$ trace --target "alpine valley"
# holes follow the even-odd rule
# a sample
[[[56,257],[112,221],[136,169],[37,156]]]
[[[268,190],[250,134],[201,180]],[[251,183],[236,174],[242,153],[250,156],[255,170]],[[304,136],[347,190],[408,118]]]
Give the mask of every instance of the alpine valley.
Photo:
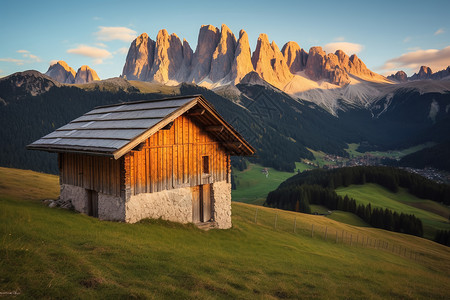
[[[439,149],[439,145],[448,145],[450,128],[450,68],[435,72],[423,65],[418,73],[408,78],[402,70],[388,78],[369,70],[361,59],[338,50],[334,53],[327,53],[320,47],[312,47],[307,51],[294,42],[288,42],[280,48],[265,34],[260,35],[252,53],[247,33],[241,29],[238,39],[225,24],[220,28],[208,25],[200,28],[196,49],[192,49],[186,40],[181,41],[176,34],[161,29],[154,41],[144,32],[132,42],[120,77],[101,80],[91,68],[84,66],[76,72],[63,61],[53,64],[45,74],[35,71],[20,72],[0,79],[0,125],[5,129],[1,131],[0,165],[56,173],[57,167],[53,154],[24,150],[26,145],[77,117],[96,106],[126,101],[153,99],[176,94],[203,94],[214,106],[257,150],[257,155],[249,160],[280,170],[293,171],[297,161],[314,158],[311,150],[342,156],[349,156],[345,150],[350,143],[358,143],[361,151],[398,149],[433,142]]]

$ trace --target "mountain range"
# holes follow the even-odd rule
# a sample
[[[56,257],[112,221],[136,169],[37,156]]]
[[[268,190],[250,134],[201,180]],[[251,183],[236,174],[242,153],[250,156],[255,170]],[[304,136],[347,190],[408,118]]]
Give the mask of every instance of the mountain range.
[[[64,61],[57,61],[55,64],[51,64],[49,68],[45,74],[50,77],[61,83],[74,84],[82,84],[100,80],[96,72],[88,66],[84,65],[79,68],[77,72],[72,68]]]
[[[132,42],[121,77],[101,80],[91,68],[82,66],[76,73],[63,60],[53,64],[45,74],[35,71],[19,72],[0,79],[0,127],[0,139],[9,142],[0,144],[0,166],[28,168],[40,171],[57,172],[56,160],[50,154],[25,151],[25,145],[50,132],[97,106],[126,101],[152,99],[175,95],[203,94],[227,121],[231,123],[258,151],[251,160],[276,169],[291,171],[295,168],[295,162],[304,158],[313,159],[312,150],[343,156],[347,156],[346,148],[349,143],[360,143],[359,151],[399,149],[433,141],[438,150],[448,145],[450,128],[450,81],[447,75],[449,69],[434,73],[424,66],[417,75],[400,82],[374,73],[355,55],[349,56],[339,50],[328,55],[318,46],[305,51],[294,42],[287,42],[281,49],[264,34],[259,36],[255,51],[251,53],[247,34],[241,29],[238,40],[224,24],[221,29],[208,25],[201,28],[195,53],[186,40],[181,41],[175,34],[169,35],[166,30],[160,30],[155,42],[144,33]]]
[[[419,73],[405,79],[401,70],[395,75],[385,77],[368,69],[362,60],[354,54],[349,56],[341,50],[328,54],[320,47],[312,47],[307,51],[291,40],[280,49],[274,41],[270,42],[267,34],[259,34],[255,50],[251,52],[248,36],[244,30],[240,30],[238,39],[225,24],[220,29],[211,25],[203,25],[200,29],[195,53],[186,40],[181,41],[175,33],[170,34],[164,29],[160,30],[154,42],[146,33],[141,34],[131,43],[122,73],[122,77],[132,80],[156,82],[168,85],[176,85],[182,82],[191,83],[218,91],[222,90],[235,91],[232,87],[240,83],[264,83],[285,92],[294,98],[313,102],[321,106],[333,114],[338,115],[339,110],[345,109],[342,103],[360,107],[369,107],[396,89],[405,88],[400,84],[411,80],[434,79],[449,79],[450,68],[433,74],[428,67],[422,67]]]

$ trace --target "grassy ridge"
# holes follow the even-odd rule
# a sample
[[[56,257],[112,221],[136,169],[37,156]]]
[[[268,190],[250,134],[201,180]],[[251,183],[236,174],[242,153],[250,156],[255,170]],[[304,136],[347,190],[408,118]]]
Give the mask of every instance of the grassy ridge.
[[[133,224],[102,221],[73,212],[45,207],[37,200],[57,196],[57,177],[28,171],[0,169],[0,291],[16,291],[24,298],[36,297],[55,298],[182,298],[186,299],[227,298],[342,298],[363,299],[412,298],[445,299],[450,286],[450,253],[447,247],[420,238],[369,228],[354,227],[322,217],[281,211],[259,206],[258,225],[253,222],[255,206],[233,202],[233,229],[203,232],[190,225],[182,225],[156,220]],[[403,245],[421,253],[422,260],[416,261],[378,250],[331,243],[302,234],[296,234],[282,230],[283,220],[290,224],[295,217],[299,226],[327,226],[331,229],[342,230]],[[270,223],[275,212],[279,218],[279,229],[274,230]],[[20,190],[9,187],[18,177],[21,181]]]
[[[371,202],[372,207],[379,207],[386,208],[399,213],[413,214],[422,220],[424,228],[424,236],[433,240],[436,230],[450,230],[450,224],[448,221],[448,217],[450,213],[450,209],[447,207],[439,204],[430,200],[426,200],[418,198],[410,194],[405,189],[400,188],[398,193],[393,193],[386,189],[378,185],[369,183],[364,185],[352,185],[348,187],[343,187],[336,189],[337,194],[343,196],[347,195],[356,200],[357,204],[362,204],[366,205]],[[440,214],[436,214],[435,211],[440,211]]]

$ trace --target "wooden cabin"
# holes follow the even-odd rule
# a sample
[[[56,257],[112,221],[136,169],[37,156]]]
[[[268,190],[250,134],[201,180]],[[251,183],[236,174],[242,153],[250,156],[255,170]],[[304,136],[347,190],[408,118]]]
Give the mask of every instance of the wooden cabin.
[[[231,196],[230,155],[245,156],[254,154],[255,150],[218,113],[201,95],[195,95],[154,100],[123,103],[98,107],[29,145],[28,149],[42,150],[58,153],[60,175],[61,199],[70,201],[77,211],[105,220],[136,222],[144,218],[157,218],[184,223],[202,223],[209,222],[219,228],[231,228]]]

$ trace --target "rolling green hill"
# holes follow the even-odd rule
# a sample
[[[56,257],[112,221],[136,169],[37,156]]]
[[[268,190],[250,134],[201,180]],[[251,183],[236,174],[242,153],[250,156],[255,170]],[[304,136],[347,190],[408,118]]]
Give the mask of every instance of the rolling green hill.
[[[276,188],[284,181],[288,178],[296,174],[295,173],[279,171],[272,168],[265,168],[259,164],[254,164],[250,163],[247,169],[240,171],[236,169],[233,169],[233,174],[237,189],[232,191],[232,197],[233,201],[242,202],[252,204],[258,204],[262,205],[265,200],[268,193]],[[296,163],[296,170],[304,171],[306,169],[311,168],[307,165],[302,163]],[[263,169],[267,169],[268,173],[262,173]]]
[[[233,202],[233,229],[202,231],[190,225],[183,225],[157,220],[149,220],[136,224],[128,224],[103,221],[70,211],[45,207],[39,200],[58,197],[58,180],[56,176],[20,170],[0,168],[0,292],[24,298],[171,298],[196,299],[219,298],[223,299],[252,298],[274,299],[285,298],[330,298],[363,299],[409,298],[444,299],[448,297],[450,260],[448,248],[425,239],[371,228],[350,226],[324,217],[283,211]],[[334,235],[348,237],[353,237],[353,244],[335,242]],[[324,240],[323,228],[328,231],[329,239]],[[387,249],[379,247],[381,241],[389,244]],[[296,234],[291,228],[294,221],[297,226]],[[258,207],[256,224],[253,220]],[[355,243],[355,236],[359,236],[359,243]],[[311,227],[316,229],[311,238]]]
[[[369,183],[364,185],[351,185],[348,187],[341,187],[336,190],[337,194],[343,196],[347,195],[356,200],[357,204],[362,204],[366,205],[371,203],[372,207],[377,207],[386,208],[399,213],[413,214],[422,220],[424,229],[424,236],[433,240],[436,230],[450,230],[450,224],[449,220],[450,212],[450,208],[430,200],[422,199],[416,197],[407,192],[405,188],[400,188],[398,192],[394,193],[378,185]]]

